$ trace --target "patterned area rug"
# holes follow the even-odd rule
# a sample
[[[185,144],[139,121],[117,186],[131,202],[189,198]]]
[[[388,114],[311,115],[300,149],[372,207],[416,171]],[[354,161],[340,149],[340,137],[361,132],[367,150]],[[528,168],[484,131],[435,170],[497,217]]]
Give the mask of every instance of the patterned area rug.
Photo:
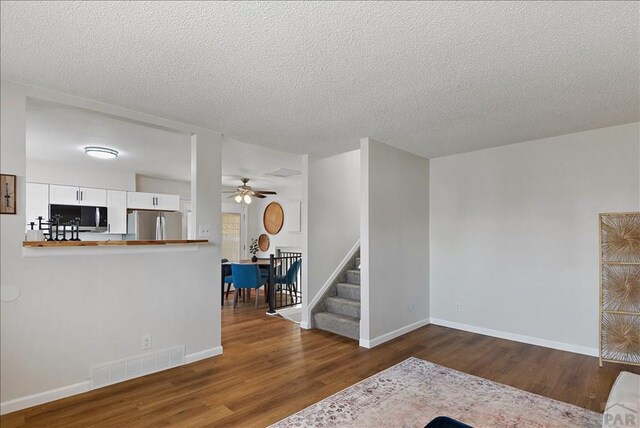
[[[602,415],[598,413],[460,372],[412,357],[327,398],[273,425],[274,428],[309,427],[423,427],[436,416],[448,416],[475,427],[602,427]]]

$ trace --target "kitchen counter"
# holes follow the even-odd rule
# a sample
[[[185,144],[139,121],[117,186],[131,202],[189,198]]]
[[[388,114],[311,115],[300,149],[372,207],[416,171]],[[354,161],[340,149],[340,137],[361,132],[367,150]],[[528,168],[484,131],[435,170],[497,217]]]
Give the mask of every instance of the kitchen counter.
[[[56,248],[63,247],[92,247],[125,246],[155,246],[183,244],[204,244],[210,242],[207,240],[130,240],[126,241],[120,240],[113,240],[109,241],[23,241],[23,247],[38,248],[45,248],[52,247]]]

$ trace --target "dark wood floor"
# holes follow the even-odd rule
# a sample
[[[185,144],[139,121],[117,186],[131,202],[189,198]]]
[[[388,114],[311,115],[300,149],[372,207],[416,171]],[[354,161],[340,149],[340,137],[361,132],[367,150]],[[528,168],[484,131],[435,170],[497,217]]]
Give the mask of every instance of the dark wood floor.
[[[600,369],[596,358],[508,341],[436,326],[427,326],[371,350],[358,347],[357,342],[319,331],[300,330],[295,324],[280,318],[265,316],[264,300],[260,309],[254,311],[252,302],[246,302],[234,311],[229,304],[223,307],[223,337],[224,355],[3,416],[0,421],[3,428],[27,426],[67,427],[182,426],[232,426],[251,427],[266,426],[342,389],[412,356],[528,391],[601,412],[618,371],[629,370],[640,374],[640,368],[608,364]]]

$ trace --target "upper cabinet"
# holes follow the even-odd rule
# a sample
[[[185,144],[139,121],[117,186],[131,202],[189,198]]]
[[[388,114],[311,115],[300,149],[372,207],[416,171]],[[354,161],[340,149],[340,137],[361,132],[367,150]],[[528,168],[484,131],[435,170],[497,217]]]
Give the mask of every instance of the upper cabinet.
[[[107,233],[122,234],[127,234],[127,191],[107,190],[107,216],[108,220],[107,229]]]
[[[89,188],[83,187],[56,185],[49,185],[49,203],[53,204],[66,205],[104,206],[107,206],[107,194],[106,189]]]
[[[178,195],[160,194],[156,194],[156,209],[164,210],[169,211],[180,211],[180,196]]]
[[[106,189],[87,188],[79,187],[80,195],[80,205],[97,206],[107,206],[107,194]]]
[[[160,210],[169,211],[178,211],[180,208],[180,199],[179,195],[171,195],[154,193],[136,192],[127,192],[127,209],[134,209]]]

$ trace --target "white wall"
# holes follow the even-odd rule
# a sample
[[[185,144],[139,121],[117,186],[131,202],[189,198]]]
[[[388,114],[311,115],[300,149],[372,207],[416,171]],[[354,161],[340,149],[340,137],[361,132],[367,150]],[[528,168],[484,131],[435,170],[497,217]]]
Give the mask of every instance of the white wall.
[[[142,353],[140,343],[142,334],[153,334],[152,351],[184,343],[191,360],[221,353],[219,289],[214,286],[220,274],[220,264],[211,262],[220,258],[219,246],[211,245],[192,247],[177,246],[160,249],[97,249],[32,249],[23,253],[25,214],[24,194],[26,169],[25,130],[25,96],[48,99],[171,128],[175,127],[196,134],[199,155],[196,161],[197,222],[212,224],[211,242],[220,242],[220,135],[214,132],[74,97],[3,82],[1,87],[0,166],[2,173],[17,174],[17,215],[1,215],[0,286],[2,290],[0,363],[1,399],[3,412],[85,390],[92,365]],[[22,400],[31,393],[36,396]],[[19,292],[17,299],[9,298]],[[35,254],[39,257],[24,257]]]
[[[293,232],[287,231],[287,222],[292,220],[293,213],[289,212],[287,203],[294,200],[301,201],[302,195],[301,185],[299,181],[286,186],[281,186],[272,188],[279,194],[262,199],[254,198],[252,203],[248,207],[248,243],[250,244],[252,239],[257,239],[262,233],[267,234],[270,240],[270,248],[265,252],[258,251],[257,257],[269,257],[269,254],[275,254],[276,247],[285,248],[285,250],[303,250],[304,242],[304,236],[303,232]],[[284,213],[284,222],[282,230],[277,235],[272,235],[266,232],[263,222],[263,216],[265,208],[272,202],[278,202],[283,207]]]
[[[361,275],[362,313],[360,327],[360,345],[367,347],[372,347],[429,323],[429,160],[366,138],[361,141],[361,246]]]
[[[187,201],[191,200],[191,183],[188,181],[172,180],[152,177],[136,174],[135,177],[135,191],[141,192],[158,193],[179,195],[182,201]]]
[[[594,354],[598,345],[598,295],[599,291],[598,212],[636,211],[640,208],[639,159],[640,131],[636,123],[435,159],[431,161],[430,235],[431,239],[431,314],[434,322],[503,336],[573,351]]]
[[[316,295],[360,237],[360,154],[357,150],[330,157],[317,158],[310,155],[305,158],[306,165],[303,172],[303,187],[306,183],[306,196],[303,189],[303,227],[307,226],[307,243],[306,260],[303,271],[303,313],[302,322],[308,325],[310,315],[308,304]]]
[[[77,186],[103,188],[119,190],[135,191],[136,183],[136,178],[134,173],[122,171],[108,167],[87,167],[76,163],[72,164],[67,164],[59,162],[48,162],[32,160],[28,160],[26,166],[26,173],[27,181],[33,182]]]

